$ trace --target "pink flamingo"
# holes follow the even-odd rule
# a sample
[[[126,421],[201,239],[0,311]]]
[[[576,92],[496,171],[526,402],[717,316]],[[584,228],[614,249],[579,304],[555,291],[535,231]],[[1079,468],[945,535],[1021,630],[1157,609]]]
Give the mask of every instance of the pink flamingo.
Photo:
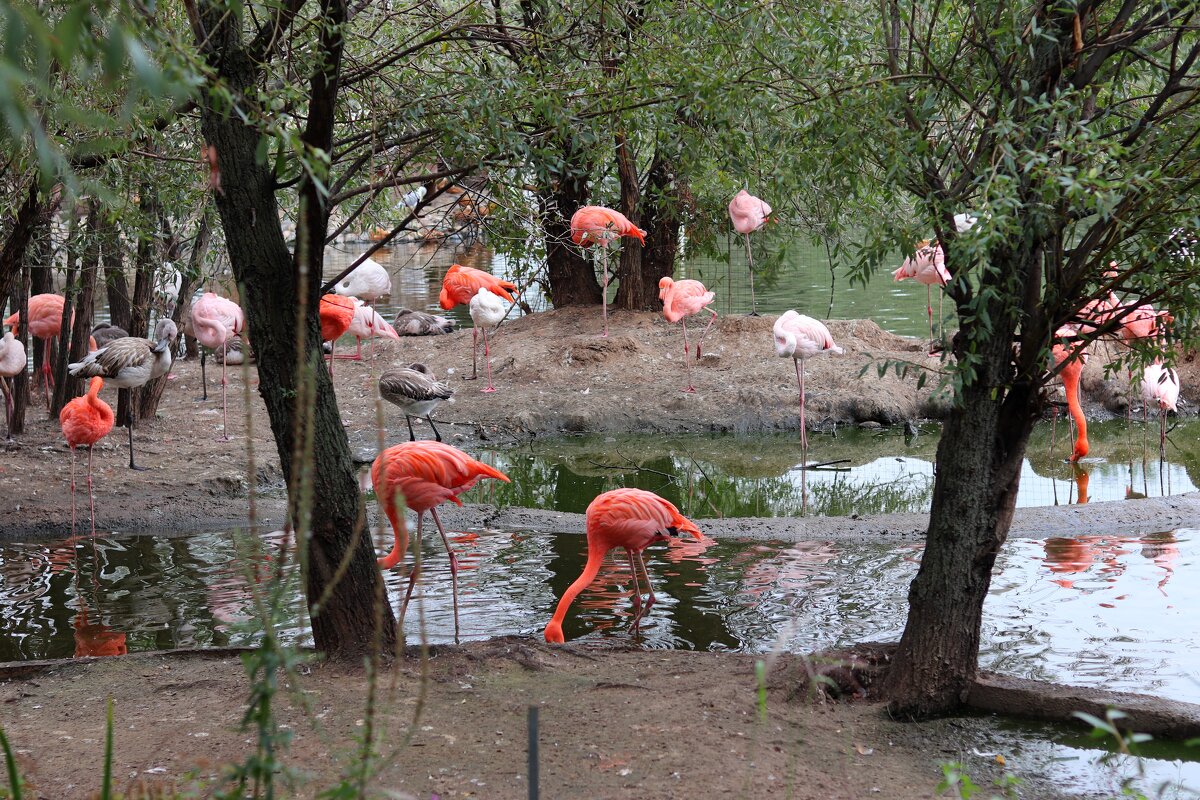
[[[602,310],[604,322],[603,336],[608,337],[607,314],[608,257],[608,245],[625,236],[636,239],[644,246],[646,232],[636,226],[621,213],[603,206],[583,206],[574,213],[570,221],[570,234],[573,242],[583,248],[599,244],[603,257],[602,286]]]
[[[222,389],[223,439],[228,441],[227,426],[227,403],[226,350],[228,342],[245,329],[245,320],[243,312],[237,304],[212,292],[206,292],[192,307],[192,326],[195,337],[205,348],[222,351]],[[202,382],[204,393],[203,399],[207,401],[207,386],[205,374],[205,363],[207,352],[201,354]]]
[[[744,236],[749,270],[752,301],[752,310],[750,316],[757,316],[754,283],[754,275],[749,234],[763,227],[772,211],[771,206],[743,189],[738,192],[728,206],[729,214],[736,232]]]
[[[87,395],[72,400],[65,405],[59,415],[61,429],[70,447],[72,456],[71,481],[72,534],[74,534],[76,517],[75,482],[76,447],[82,445],[88,448],[88,476],[87,480],[91,513],[91,532],[95,534],[92,458],[92,446],[113,430],[115,416],[112,408],[98,396],[104,381],[99,377],[92,377]]]
[[[423,516],[426,511],[430,512],[449,555],[453,597],[456,642],[459,635],[457,585],[457,561],[435,507],[447,500],[463,505],[457,498],[484,477],[510,482],[505,474],[453,447],[442,442],[411,441],[390,447],[379,454],[372,465],[371,476],[373,487],[393,528],[394,546],[388,555],[377,560],[380,568],[389,569],[400,563],[408,546],[408,534],[402,510],[396,505],[398,496],[418,514],[417,539],[420,543]],[[415,567],[410,576],[401,611],[402,620],[418,574]]]
[[[941,246],[926,240],[919,243],[915,253],[904,260],[901,266],[893,272],[894,280],[914,279],[927,287],[927,312],[929,323],[930,341],[934,342],[933,333],[931,295],[931,285],[938,285],[944,287],[951,277],[945,266],[945,257]],[[942,313],[941,308],[942,296],[939,294],[939,318]]]
[[[373,352],[373,338],[378,335],[399,341],[400,337],[397,331],[372,307],[357,298],[353,298],[356,304],[353,317],[347,331],[356,338],[357,345],[356,354],[338,357],[354,360],[361,360],[361,341],[365,338],[371,339]]]
[[[30,334],[44,341],[44,356],[42,364],[43,386],[45,391],[47,407],[51,405],[50,392],[54,385],[51,365],[54,342],[61,333],[62,320],[65,298],[56,294],[45,293],[31,296],[28,301]],[[20,315],[18,311],[3,320],[3,324],[12,326],[14,335],[19,335]]]
[[[453,264],[445,274],[439,296],[439,306],[445,310],[451,310],[457,305],[468,305],[482,288],[510,302],[515,302],[511,292],[517,291],[517,286],[511,282],[503,280],[479,269]],[[477,369],[476,354],[479,329],[475,328],[473,332],[473,365],[472,380],[477,379]]]
[[[659,283],[659,296],[663,304],[663,316],[671,323],[682,322],[684,345],[684,359],[688,384],[682,391],[694,393],[690,371],[690,349],[686,329],[686,317],[706,310],[712,315],[697,344],[695,358],[700,359],[702,341],[718,315],[715,311],[707,307],[715,298],[715,293],[708,291],[700,281],[687,279],[676,282],[671,277],[663,277]]]
[[[807,444],[805,413],[805,387],[803,362],[814,356],[829,353],[841,354],[845,351],[835,343],[827,327],[819,320],[800,314],[793,310],[788,310],[778,318],[773,327],[774,342],[777,355],[782,358],[792,358],[795,364],[800,394],[800,425],[802,453],[806,464]]]
[[[1166,437],[1165,414],[1167,410],[1176,412],[1179,393],[1179,378],[1175,369],[1163,366],[1158,360],[1144,368],[1141,388],[1144,405],[1143,414],[1151,404],[1158,406],[1160,422],[1160,457],[1165,457],[1165,443]]]
[[[4,394],[6,410],[6,440],[12,440],[11,430],[13,409],[12,390],[7,380],[23,372],[26,368],[27,364],[25,349],[21,341],[16,339],[11,331],[6,331],[0,342],[0,391]]]

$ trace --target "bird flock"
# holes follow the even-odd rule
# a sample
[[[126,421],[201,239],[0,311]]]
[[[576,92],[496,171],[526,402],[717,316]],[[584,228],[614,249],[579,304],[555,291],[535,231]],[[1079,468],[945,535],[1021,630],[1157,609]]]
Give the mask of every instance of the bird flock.
[[[419,543],[427,511],[447,550],[450,566],[456,640],[459,634],[457,559],[436,508],[445,501],[461,504],[459,496],[484,478],[508,482],[506,474],[443,442],[432,414],[455,393],[422,362],[385,370],[378,379],[379,397],[404,413],[410,440],[380,451],[370,470],[372,485],[393,532],[393,547],[377,563],[382,570],[401,566],[410,544],[403,508],[416,512]],[[543,635],[548,643],[564,642],[563,623],[572,601],[597,578],[603,558],[613,549],[624,549],[632,576],[633,632],[656,601],[642,553],[651,544],[674,540],[684,534],[702,542],[701,530],[668,501],[645,490],[626,488],[600,493],[586,509],[587,562],[580,576],[565,590]],[[111,325],[97,325],[92,332],[89,355],[68,367],[71,376],[91,379],[86,394],[65,404],[58,418],[71,454],[72,531],[76,524],[75,482],[76,448],[88,449],[88,487],[91,530],[96,533],[91,448],[114,428],[114,410],[98,396],[105,383],[121,389],[140,387],[170,371],[177,331],[170,319],[158,322],[153,339],[139,338]],[[388,270],[368,257],[319,301],[320,337],[329,344],[329,373],[338,358],[362,359],[362,341],[382,337],[438,335],[453,332],[453,319],[401,308],[393,327],[374,310],[374,302],[392,292]],[[1079,396],[1080,376],[1088,355],[1083,336],[1115,330],[1122,341],[1148,340],[1160,342],[1172,316],[1147,305],[1129,309],[1111,292],[1087,304],[1074,321],[1055,332],[1050,369],[1061,376],[1077,435],[1069,461],[1076,462],[1088,454],[1087,427]],[[478,339],[482,336],[487,383],[480,392],[496,393],[490,361],[494,334],[510,312],[518,286],[481,270],[455,264],[444,275],[438,302],[443,310],[466,304],[472,319],[472,380],[478,377]],[[202,347],[201,368],[206,397],[205,361],[210,352],[222,362],[222,438],[228,441],[226,365],[246,356],[246,317],[235,302],[207,291],[192,306],[189,328]],[[822,321],[788,310],[775,321],[772,331],[776,356],[793,360],[798,387],[802,472],[807,466],[805,362],[815,356],[843,353]],[[617,211],[600,206],[584,206],[570,220],[570,239],[583,250],[596,245],[602,262],[603,337],[608,337],[607,310],[608,249],[626,237],[645,243],[646,233]],[[711,315],[695,343],[694,359],[702,358],[702,345],[718,315],[710,306],[716,296],[698,280],[662,278],[658,286],[665,320],[681,324],[687,393],[694,393],[687,318],[705,312]],[[893,274],[896,281],[910,279],[926,285],[930,340],[934,339],[931,286],[945,287],[951,278],[940,243],[922,240]],[[751,278],[751,315],[756,315],[750,234],[770,223],[771,205],[741,189],[727,207],[734,230],[744,238]],[[1164,412],[1177,410],[1179,376],[1159,358],[1144,368],[1140,384],[1146,407],[1157,407],[1165,439]],[[21,320],[16,313],[3,321],[13,328],[0,339],[0,389],[5,397],[7,431],[11,429],[12,399],[8,379],[26,369],[26,353],[16,335]],[[64,298],[43,293],[29,298],[29,333],[51,344],[58,335],[63,321]],[[346,333],[356,337],[355,354],[337,356],[334,343]],[[417,440],[411,418],[425,418],[434,434],[434,441]],[[409,570],[401,621],[420,573],[419,561]],[[959,233],[971,229],[977,218],[962,213],[954,218]],[[48,404],[53,372],[46,357],[42,378]],[[130,468],[135,469],[132,413],[128,424]],[[643,600],[639,569],[648,593]]]

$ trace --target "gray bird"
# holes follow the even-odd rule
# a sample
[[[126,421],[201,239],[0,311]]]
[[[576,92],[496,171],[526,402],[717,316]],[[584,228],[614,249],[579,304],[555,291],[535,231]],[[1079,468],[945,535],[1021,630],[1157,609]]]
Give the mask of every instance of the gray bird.
[[[380,376],[378,384],[381,397],[385,400],[398,406],[405,415],[410,433],[410,441],[416,441],[411,422],[411,416],[425,417],[433,430],[437,441],[443,441],[431,417],[431,413],[438,404],[452,397],[453,391],[444,383],[437,381],[429,369],[421,363],[413,363],[408,366],[389,370]]]
[[[394,325],[396,332],[402,336],[417,336],[447,334],[454,331],[456,324],[454,320],[447,317],[401,307],[398,310]]]
[[[97,349],[101,349],[116,339],[121,338],[129,337],[128,331],[118,326],[107,323],[101,323],[92,328],[91,337],[94,341]]]

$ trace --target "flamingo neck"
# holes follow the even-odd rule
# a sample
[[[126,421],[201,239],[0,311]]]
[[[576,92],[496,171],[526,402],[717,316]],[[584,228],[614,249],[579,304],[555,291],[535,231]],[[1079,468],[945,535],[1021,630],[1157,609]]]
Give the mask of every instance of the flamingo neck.
[[[604,556],[611,548],[607,542],[601,542],[600,537],[588,532],[588,556],[583,572],[565,591],[557,606],[553,616],[544,631],[545,640],[550,643],[561,643],[565,641],[562,630],[562,625],[569,607],[580,592],[594,581],[600,570]]]
[[[1073,452],[1070,460],[1074,462],[1086,456],[1089,450],[1089,445],[1087,437],[1087,422],[1080,403],[1079,370],[1069,369],[1064,369],[1061,376],[1066,394],[1069,411],[1076,425],[1077,433]]]
[[[382,569],[390,569],[396,566],[403,558],[408,546],[409,537],[404,516],[397,511],[395,502],[390,498],[385,498],[385,512],[393,529],[394,537],[393,547],[387,556],[377,559],[377,565]]]

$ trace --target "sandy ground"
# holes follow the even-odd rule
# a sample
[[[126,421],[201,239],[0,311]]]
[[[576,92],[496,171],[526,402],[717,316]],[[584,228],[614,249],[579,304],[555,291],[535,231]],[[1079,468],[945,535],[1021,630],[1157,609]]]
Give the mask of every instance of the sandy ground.
[[[727,654],[547,648],[539,642],[507,640],[440,650],[429,663],[428,696],[411,739],[405,742],[420,694],[420,661],[406,658],[384,679],[395,686],[381,706],[383,763],[371,797],[391,788],[418,797],[525,797],[525,713],[531,703],[542,708],[542,796],[563,798],[674,797],[921,798],[934,796],[942,762],[965,759],[975,781],[986,786],[1003,772],[994,759],[970,754],[987,737],[951,723],[898,726],[869,704],[812,704],[779,691],[769,695],[767,723],[757,721],[752,658]],[[458,394],[436,415],[446,439],[461,446],[510,443],[573,432],[757,432],[798,428],[797,390],[793,366],[772,354],[771,318],[722,317],[704,342],[704,356],[693,370],[696,394],[683,393],[682,335],[656,314],[611,313],[612,336],[601,339],[599,309],[554,311],[505,323],[493,341],[495,394],[482,394],[470,377],[470,332],[376,344],[375,360],[337,363],[337,396],[355,457],[368,462],[377,450],[375,378],[386,367],[420,360],[448,379]],[[203,785],[225,765],[246,759],[253,734],[237,731],[249,685],[236,657],[141,656],[60,666],[0,684],[0,717],[40,798],[91,797],[98,786],[104,696],[116,698],[117,774],[121,780],[186,787],[189,769]],[[180,532],[245,523],[250,475],[258,488],[258,521],[280,525],[284,508],[281,478],[264,410],[253,393],[247,418],[244,373],[230,369],[230,443],[221,440],[219,367],[208,371],[209,400],[202,403],[198,362],[178,361],[157,418],[138,430],[140,473],[128,471],[124,436],[112,435],[95,449],[97,524],[101,530]],[[869,321],[833,321],[829,327],[847,354],[810,360],[807,377],[809,425],[895,422],[940,416],[946,404],[933,394],[939,364],[918,341],[888,334]],[[310,796],[335,782],[365,715],[365,681],[361,669],[318,663],[301,680],[307,711],[291,696],[279,713],[296,735],[286,760],[303,777],[289,796]],[[36,409],[19,444],[0,451],[0,536],[13,539],[54,538],[69,534],[69,457],[57,425]],[[1200,499],[1182,498],[1019,512],[1013,535],[1069,531],[1081,524],[1132,533],[1200,523]],[[704,527],[710,535],[786,538],[919,537],[925,526],[923,514],[845,520],[720,520]],[[450,526],[583,528],[578,516],[473,506],[446,516]],[[1094,358],[1084,382],[1092,414],[1119,407],[1120,383],[1105,378]],[[387,443],[408,439],[404,419],[384,408]],[[887,359],[911,366],[907,375],[879,376],[873,365]],[[1184,398],[1197,397],[1196,367],[1182,367]],[[1058,796],[1034,774],[1023,774],[1036,798]],[[931,373],[925,388],[916,386],[919,372]]]

